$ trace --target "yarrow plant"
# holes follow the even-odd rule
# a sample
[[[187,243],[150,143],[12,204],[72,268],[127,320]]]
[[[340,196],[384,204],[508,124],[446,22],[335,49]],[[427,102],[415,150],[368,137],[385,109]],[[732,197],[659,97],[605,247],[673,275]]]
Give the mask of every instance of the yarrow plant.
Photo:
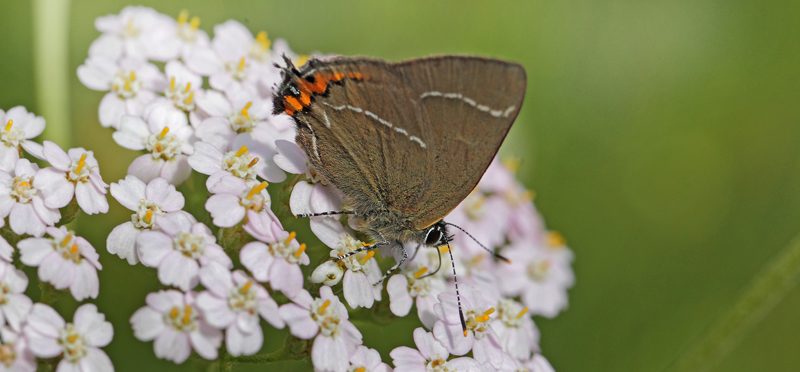
[[[315,371],[346,372],[389,371],[553,371],[539,346],[540,334],[533,317],[553,318],[568,307],[567,291],[574,283],[571,252],[561,234],[547,230],[532,201],[533,195],[514,177],[520,162],[494,160],[475,190],[445,219],[460,226],[451,244],[435,248],[407,246],[407,259],[394,250],[362,250],[369,240],[352,219],[320,216],[296,222],[293,215],[342,210],[343,195],[317,172],[295,140],[294,123],[286,114],[273,115],[272,99],[285,57],[301,65],[310,57],[294,54],[284,40],[271,41],[265,31],[254,33],[233,19],[215,26],[210,37],[186,10],[174,18],[145,7],[132,7],[95,20],[100,36],[93,42],[76,76],[87,88],[98,91],[98,126],[109,128],[109,140],[140,154],[127,168],[127,176],[108,185],[100,175],[100,163],[92,151],[81,148],[63,149],[53,141],[35,142],[46,121],[20,106],[0,112],[0,337],[0,370],[33,371],[42,367],[59,370],[114,371],[112,361],[102,349],[111,342],[115,330],[93,303],[80,305],[69,322],[50,305],[65,293],[79,301],[98,298],[101,283],[97,273],[104,268],[93,245],[64,226],[78,215],[108,213],[107,193],[131,214],[107,234],[105,250],[157,277],[163,288],[147,295],[129,319],[133,336],[152,345],[155,357],[181,364],[193,354],[217,364],[220,371],[230,371],[235,364],[308,359]],[[393,330],[413,337],[414,345],[394,345],[392,350],[369,345],[359,327],[371,322],[387,326],[396,318],[411,316],[416,326]],[[35,266],[42,298],[36,303],[24,294],[29,280],[19,265]],[[289,329],[281,349],[269,347],[281,328]],[[467,330],[462,330],[458,311],[463,311]],[[511,260],[509,264],[495,259],[497,253]],[[391,276],[382,277],[386,270],[398,264]]]

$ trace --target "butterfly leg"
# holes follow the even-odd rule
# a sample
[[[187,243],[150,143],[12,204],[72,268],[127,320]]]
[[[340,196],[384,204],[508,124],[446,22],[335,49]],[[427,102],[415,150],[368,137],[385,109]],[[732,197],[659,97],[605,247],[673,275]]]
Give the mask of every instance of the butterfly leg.
[[[407,251],[403,245],[400,245],[401,248],[403,253],[403,256],[398,263],[397,263],[389,269],[386,272],[376,283],[373,283],[373,285],[377,285],[381,283],[390,275],[395,271],[405,262],[408,257],[408,255]]]
[[[343,259],[364,251],[372,250],[379,247],[389,244],[388,241],[382,241],[384,242],[380,242],[373,244],[369,245],[358,248],[343,255],[338,257],[335,257],[332,261],[337,262]]]
[[[299,214],[295,215],[296,218],[307,217],[325,216],[340,215],[352,215],[356,213],[353,211],[330,211],[328,212],[313,213],[303,214]]]

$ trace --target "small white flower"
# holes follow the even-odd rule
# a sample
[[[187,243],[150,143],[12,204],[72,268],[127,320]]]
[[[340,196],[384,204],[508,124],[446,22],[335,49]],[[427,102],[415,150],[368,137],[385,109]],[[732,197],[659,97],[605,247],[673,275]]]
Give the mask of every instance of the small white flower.
[[[35,173],[39,170],[38,166],[25,159],[19,159],[15,164],[13,171],[8,173],[0,169],[0,216],[4,218],[8,216],[11,229],[18,235],[27,234],[37,237],[44,236],[46,226],[53,226],[61,217],[60,211],[46,206],[38,189],[33,186]]]
[[[44,197],[45,205],[50,208],[62,208],[68,205],[74,196],[82,210],[89,215],[99,213],[107,213],[109,208],[106,196],[108,185],[103,181],[99,171],[99,166],[91,151],[87,151],[82,148],[70,149],[68,153],[63,151],[57,144],[49,141],[44,141],[44,158],[53,166],[39,170],[36,174],[34,181],[34,187],[38,188]]]
[[[240,270],[235,271],[231,274],[229,270],[215,263],[213,263],[200,270],[200,281],[209,290],[198,294],[197,305],[203,312],[209,324],[219,329],[225,329],[226,341],[226,346],[229,353],[234,356],[254,354],[260,350],[263,343],[263,333],[259,323],[259,316],[276,328],[284,328],[284,322],[278,315],[278,305],[264,288]]]
[[[345,299],[351,308],[362,307],[371,308],[375,300],[380,300],[381,285],[373,286],[381,277],[381,272],[377,262],[373,257],[375,253],[374,250],[364,251],[345,257],[345,255],[364,246],[362,242],[353,238],[342,230],[338,240],[332,245],[328,239],[320,239],[332,248],[329,257],[334,258],[344,257],[337,262],[320,265],[312,274],[311,281],[317,283],[324,283],[328,285],[338,284],[339,278],[343,279],[343,292]],[[341,272],[346,269],[343,276]]]
[[[185,202],[183,195],[164,179],[159,177],[146,184],[134,176],[130,175],[123,180],[111,184],[110,191],[113,197],[122,205],[135,213],[131,215],[131,220],[115,227],[107,237],[107,248],[109,252],[127,260],[132,265],[139,261],[135,243],[140,231],[157,229],[155,222],[155,217],[169,213],[183,213],[192,218],[188,213],[181,211]]]
[[[499,302],[497,308],[497,316],[491,323],[497,334],[504,352],[508,353],[512,357],[519,360],[526,360],[530,359],[533,353],[539,351],[538,340],[539,342],[539,332],[529,314],[528,309],[515,301],[507,298],[502,298]]]
[[[248,223],[243,226],[244,230],[259,241],[247,243],[240,251],[240,262],[253,274],[254,278],[261,282],[268,282],[273,290],[278,290],[288,297],[292,298],[298,294],[303,287],[303,274],[299,266],[309,264],[309,258],[305,252],[306,244],[300,244],[295,238],[297,233],[285,231],[277,218],[270,209],[265,209],[265,213],[257,213],[253,211],[248,211]]]
[[[197,99],[197,106],[209,116],[197,129],[197,136],[204,141],[212,144],[221,150],[233,149],[232,143],[237,135],[249,134],[254,138],[270,146],[274,152],[274,140],[293,140],[295,133],[295,126],[291,117],[287,115],[273,115],[272,97],[264,99],[243,91],[237,91],[224,94],[213,90],[207,92],[204,96]]]
[[[192,129],[186,121],[185,114],[177,110],[171,111],[163,106],[153,111],[146,122],[140,118],[133,116],[126,116],[122,118],[119,130],[112,135],[115,141],[123,147],[134,150],[147,150],[149,154],[141,155],[132,162],[128,169],[128,173],[137,176],[141,181],[148,182],[158,177],[162,177],[168,180],[171,184],[178,185],[187,179],[191,172],[187,154],[192,154]]]
[[[377,350],[369,348],[360,344],[356,350],[356,351],[350,358],[350,366],[348,371],[361,372],[392,372],[392,369],[387,364],[382,362],[380,355]]]
[[[129,6],[122,9],[118,15],[109,15],[100,17],[95,20],[95,28],[104,34],[91,45],[89,55],[103,55],[114,59],[124,56],[132,57],[144,60],[149,59],[166,60],[157,58],[164,56],[152,52],[159,49],[156,41],[161,41],[157,36],[171,30],[171,25],[175,23],[171,18],[161,14],[151,8],[139,6]]]
[[[251,140],[247,136],[237,137],[235,143],[236,151],[222,152],[212,145],[204,142],[195,142],[195,152],[189,157],[188,161],[192,168],[200,173],[206,174],[210,176],[206,183],[207,188],[212,192],[215,184],[223,177],[230,175],[240,178],[247,182],[250,187],[260,183],[256,180],[256,175],[270,182],[282,182],[287,176],[271,161],[273,152],[264,145]]]
[[[190,122],[193,126],[197,126],[208,116],[198,108],[197,101],[206,94],[202,88],[202,78],[189,70],[179,61],[174,60],[167,62],[165,68],[166,77],[169,82],[163,93],[166,97],[157,99],[171,103],[177,109],[189,114]]]
[[[248,210],[258,213],[270,208],[271,202],[270,197],[266,190],[267,182],[263,182],[249,188],[246,182],[239,178],[228,175],[220,180],[211,192],[215,192],[207,201],[205,205],[206,210],[212,215],[214,225],[221,227],[233,227],[244,219]]]
[[[387,286],[387,290],[390,300],[390,310],[397,316],[406,316],[409,312],[413,304],[416,303],[418,317],[426,328],[431,329],[437,318],[433,310],[434,305],[438,302],[438,295],[446,290],[446,283],[442,275],[424,276],[430,270],[425,266],[417,266],[414,270],[403,269],[401,273],[393,275],[388,281]]]
[[[30,350],[30,343],[21,331],[15,331],[7,327],[3,327],[0,331],[0,336],[2,339],[2,344],[0,344],[0,371],[19,372],[34,372],[38,369],[34,354]]]
[[[0,264],[0,279],[0,313],[0,324],[8,324],[12,330],[19,332],[31,309],[33,301],[24,294],[28,284],[28,279],[24,272],[16,269],[12,265]]]
[[[89,297],[96,298],[99,290],[97,271],[102,269],[102,265],[98,262],[99,256],[90,243],[83,238],[76,235],[63,226],[57,228],[48,226],[47,233],[51,238],[27,238],[18,243],[22,263],[29,266],[38,266],[38,275],[40,280],[50,283],[57,289],[69,288],[72,295],[77,301],[81,301]]]
[[[312,298],[308,292],[303,290],[287,304],[281,306],[279,312],[281,317],[289,327],[291,334],[301,339],[314,339],[311,354],[311,360],[316,370],[339,372],[346,372],[350,363],[349,359],[356,351],[357,346],[362,344],[362,335],[358,330],[348,319],[349,315],[345,307],[333,293],[330,287],[324,286],[320,288],[320,298]]]
[[[555,232],[550,232],[545,237],[545,242],[538,242],[520,241],[504,249],[501,253],[507,258],[511,260],[511,264],[506,264],[504,268],[506,274],[498,276],[499,287],[504,295],[511,296],[520,296],[522,301],[533,315],[539,315],[549,318],[554,317],[561,311],[567,308],[568,304],[567,290],[574,284],[575,278],[571,266],[573,255],[572,251],[566,247],[563,237]]]
[[[187,292],[197,285],[199,268],[215,261],[228,269],[232,268],[232,262],[221,247],[215,243],[216,239],[205,224],[195,222],[184,214],[174,213],[165,215],[155,217],[159,231],[142,231],[137,238],[137,244],[140,260],[145,266],[158,268],[158,277],[163,284],[176,286]]]
[[[87,59],[84,65],[80,66],[77,71],[79,80],[90,89],[101,91],[109,91],[101,101],[98,111],[100,123],[104,127],[112,127],[119,130],[120,120],[124,115],[141,116],[145,106],[156,98],[155,91],[161,91],[166,84],[166,80],[156,66],[139,59],[124,58],[118,62],[114,59],[103,56],[95,56]]]
[[[8,172],[12,171],[17,160],[19,160],[22,149],[30,153],[37,158],[42,158],[42,145],[28,140],[37,136],[42,133],[45,127],[45,119],[28,112],[23,106],[17,106],[10,109],[6,112],[0,109],[0,169],[4,170]]]
[[[184,362],[189,356],[193,348],[203,358],[210,360],[217,359],[218,349],[223,339],[222,332],[208,324],[195,304],[195,294],[191,292],[184,294],[175,290],[166,290],[148,294],[146,298],[147,306],[143,307],[136,311],[130,319],[134,332],[135,337],[143,341],[155,340],[153,347],[157,357],[169,360],[179,364]]]
[[[93,304],[84,304],[75,311],[73,323],[68,323],[50,306],[38,303],[33,306],[24,330],[25,336],[30,340],[30,349],[37,357],[44,358],[62,356],[57,371],[86,371],[113,372],[114,368],[110,359],[104,351],[99,348],[109,345],[113,337],[113,328],[110,322],[106,321],[104,315],[97,312],[97,307]]]
[[[199,29],[200,20],[196,15],[190,19],[188,11],[182,10],[178,16],[177,21],[167,17],[164,23],[160,25],[161,29],[152,35],[153,41],[149,49],[149,54],[151,59],[161,61],[168,61],[180,57],[185,61],[188,53],[196,46],[209,46],[210,39],[205,31]]]
[[[485,370],[481,364],[474,359],[468,357],[464,357],[448,360],[450,354],[447,348],[431,334],[420,327],[414,330],[413,336],[417,349],[404,346],[397,347],[390,352],[396,372],[444,372],[467,371],[483,371]]]

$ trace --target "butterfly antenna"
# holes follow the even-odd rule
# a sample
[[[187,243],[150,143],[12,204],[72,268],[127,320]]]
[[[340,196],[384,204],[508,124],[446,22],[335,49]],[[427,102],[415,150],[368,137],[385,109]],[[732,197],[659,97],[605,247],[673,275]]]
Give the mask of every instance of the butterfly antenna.
[[[449,244],[449,240],[446,240],[448,247],[448,251],[451,261],[452,269],[454,277],[455,288],[457,297],[458,310],[462,329],[464,337],[467,337],[467,332],[466,323],[463,314],[462,307],[456,274],[455,262],[453,257],[452,250]]]
[[[507,263],[511,263],[511,261],[503,256],[496,253],[485,246],[481,243],[464,229],[454,224],[445,222],[446,225],[452,226],[462,231],[463,232],[474,241],[481,247],[492,255],[496,258],[503,261]]]

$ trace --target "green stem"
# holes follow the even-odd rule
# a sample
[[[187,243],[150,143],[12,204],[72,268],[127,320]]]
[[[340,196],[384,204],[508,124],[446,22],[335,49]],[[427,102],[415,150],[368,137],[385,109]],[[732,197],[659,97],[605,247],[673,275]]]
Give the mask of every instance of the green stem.
[[[261,364],[304,359],[309,356],[311,340],[301,340],[291,335],[288,335],[282,348],[276,351],[270,353],[258,354],[249,356],[229,357],[232,362],[240,363]]]
[[[71,136],[69,104],[69,78],[70,74],[68,66],[69,28],[69,16],[70,0],[33,0],[34,61],[37,108],[38,114],[43,116],[48,121],[43,137],[58,143],[65,148],[69,148],[71,144]]]
[[[665,370],[670,371],[709,371],[716,367],[730,352],[734,350],[746,334],[762,321],[784,298],[797,285],[800,272],[800,236],[797,236],[757,275],[732,307],[700,338],[684,350]]]

